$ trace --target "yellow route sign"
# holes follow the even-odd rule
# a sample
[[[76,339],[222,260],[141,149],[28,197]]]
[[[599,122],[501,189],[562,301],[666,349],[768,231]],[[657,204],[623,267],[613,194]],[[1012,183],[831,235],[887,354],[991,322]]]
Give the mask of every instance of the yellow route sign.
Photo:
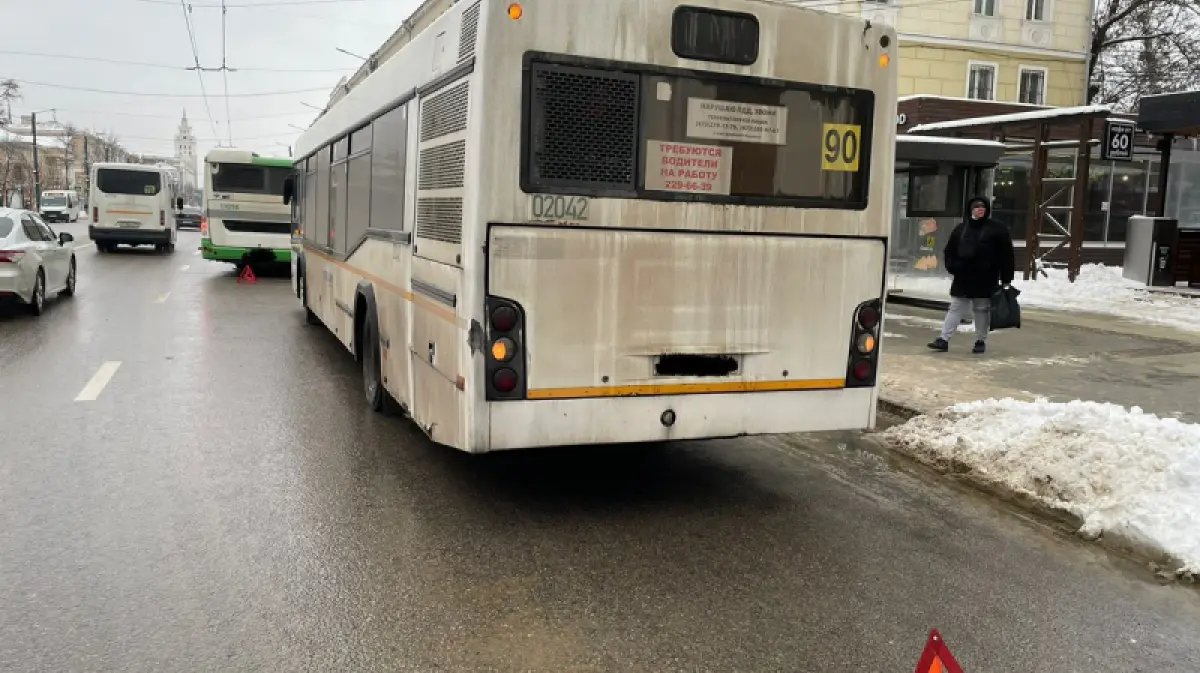
[[[822,170],[828,171],[857,172],[859,168],[859,157],[862,145],[862,135],[861,126],[849,124],[823,124],[821,153]]]

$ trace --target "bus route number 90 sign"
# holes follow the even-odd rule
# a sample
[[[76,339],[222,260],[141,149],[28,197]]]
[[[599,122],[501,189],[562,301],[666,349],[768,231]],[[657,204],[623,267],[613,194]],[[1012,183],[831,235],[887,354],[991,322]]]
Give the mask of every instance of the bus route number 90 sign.
[[[827,171],[855,172],[859,171],[859,157],[862,145],[861,138],[861,126],[848,124],[824,124],[822,133],[821,154],[822,170]]]

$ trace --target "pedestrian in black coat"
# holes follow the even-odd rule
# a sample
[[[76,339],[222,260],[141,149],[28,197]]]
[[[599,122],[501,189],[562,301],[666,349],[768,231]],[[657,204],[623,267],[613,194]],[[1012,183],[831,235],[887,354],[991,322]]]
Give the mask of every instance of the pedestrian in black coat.
[[[929,348],[941,352],[948,351],[950,339],[968,312],[974,312],[976,340],[973,353],[985,353],[990,319],[990,300],[999,287],[1011,285],[1015,274],[1013,241],[1007,227],[991,219],[991,206],[988,198],[980,196],[971,199],[968,204],[966,217],[951,233],[944,250],[945,269],[953,276],[950,305],[940,336],[929,344]]]

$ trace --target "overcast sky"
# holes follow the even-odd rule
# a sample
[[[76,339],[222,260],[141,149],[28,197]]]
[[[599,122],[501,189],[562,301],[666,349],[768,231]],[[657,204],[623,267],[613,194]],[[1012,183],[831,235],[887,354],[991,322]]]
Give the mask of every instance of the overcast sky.
[[[184,108],[198,140],[200,158],[221,139],[226,146],[231,132],[234,145],[284,157],[299,133],[288,124],[306,127],[317,114],[301,102],[323,107],[334,84],[361,62],[334,49],[340,47],[365,56],[378,47],[418,5],[420,0],[226,0],[226,65],[243,71],[227,73],[229,98],[223,97],[225,83],[220,72],[202,74],[208,108],[196,73],[183,69],[195,64],[184,11],[179,0],[26,0],[3,3],[4,40],[0,42],[0,79],[13,78],[22,82],[23,99],[14,104],[13,117],[55,107],[57,114],[38,114],[99,132],[113,131],[125,147],[137,153],[173,155],[173,138]],[[220,0],[197,0],[186,3],[202,67],[220,67],[222,55]],[[163,95],[144,96],[74,90],[65,87]],[[299,90],[309,92],[260,96],[239,95]],[[99,59],[155,64],[151,66],[104,62]],[[14,52],[74,57],[64,58],[19,54]],[[267,70],[300,70],[306,72],[271,72]]]

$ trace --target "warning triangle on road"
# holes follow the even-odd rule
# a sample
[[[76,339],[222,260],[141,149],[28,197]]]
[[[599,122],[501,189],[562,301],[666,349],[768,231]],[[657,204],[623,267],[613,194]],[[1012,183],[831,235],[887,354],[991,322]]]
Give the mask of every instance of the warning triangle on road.
[[[919,660],[915,673],[963,673],[962,669],[951,653],[938,631],[935,629],[930,632],[929,638]]]
[[[237,280],[237,283],[245,282],[251,284],[256,284],[257,280],[252,268],[250,265],[246,265]]]

